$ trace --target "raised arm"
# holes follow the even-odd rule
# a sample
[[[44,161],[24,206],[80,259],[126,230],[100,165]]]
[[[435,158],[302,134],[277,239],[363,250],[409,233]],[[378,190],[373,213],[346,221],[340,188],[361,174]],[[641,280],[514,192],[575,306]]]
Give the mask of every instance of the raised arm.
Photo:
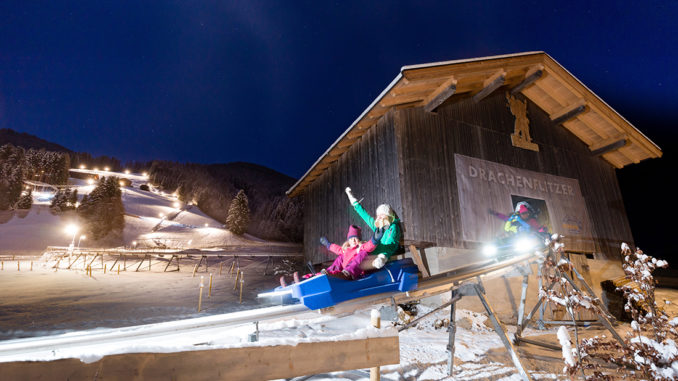
[[[354,208],[358,214],[363,220],[373,231],[375,230],[374,219],[362,206],[353,195],[350,187],[347,187],[345,190],[351,204]]]
[[[337,255],[342,255],[343,253],[342,247],[333,243],[330,243],[328,239],[324,236],[320,238],[320,243],[328,249],[328,250]]]

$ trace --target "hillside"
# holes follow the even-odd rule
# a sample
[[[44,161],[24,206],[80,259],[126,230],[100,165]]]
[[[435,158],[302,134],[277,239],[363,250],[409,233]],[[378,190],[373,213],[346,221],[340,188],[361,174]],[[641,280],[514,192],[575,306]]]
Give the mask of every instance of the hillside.
[[[197,164],[183,164],[161,161],[155,161],[151,167],[149,177],[150,181],[168,193],[177,192],[181,200],[195,202],[205,214],[222,223],[226,221],[231,200],[242,188],[248,198],[251,215],[250,222],[247,232],[255,236],[269,240],[293,242],[301,242],[303,235],[303,203],[298,199],[290,199],[284,193],[294,183],[295,179],[265,167],[254,164],[241,162],[205,165]]]
[[[250,235],[238,236],[223,228],[221,223],[211,218],[201,211],[199,207],[181,202],[174,196],[153,188],[149,191],[140,190],[139,186],[148,182],[144,175],[88,170],[73,169],[72,173],[78,172],[85,176],[116,176],[129,179],[131,184],[122,188],[122,200],[125,212],[125,226],[121,240],[93,242],[85,237],[81,243],[78,238],[86,232],[78,231],[75,235],[64,232],[65,227],[71,224],[81,225],[81,222],[74,211],[56,212],[49,207],[50,192],[33,191],[34,204],[29,210],[0,211],[0,244],[3,254],[33,254],[42,253],[47,246],[67,246],[72,241],[85,247],[105,247],[120,246],[184,248],[209,248],[260,243],[259,239]],[[81,198],[92,191],[96,186],[83,179],[70,178],[68,182]]]
[[[11,129],[4,128],[0,130],[0,146],[7,144],[11,144],[15,146],[20,146],[26,149],[34,148],[35,149],[44,149],[48,151],[63,152],[72,152],[71,150],[60,145],[40,138],[32,134],[18,132]]]
[[[225,164],[183,164],[165,161],[155,161],[151,164],[134,162],[128,164],[130,169],[149,172],[149,181],[167,193],[177,192],[182,201],[196,203],[204,213],[220,224],[225,223],[231,200],[241,188],[247,195],[251,212],[248,233],[266,240],[293,242],[301,242],[303,238],[303,204],[299,198],[291,200],[284,193],[297,180],[266,167],[250,163],[236,162]],[[90,168],[95,167],[101,168],[108,167],[112,170],[121,171],[124,167],[117,158],[106,156],[93,157],[88,153],[78,153],[30,134],[17,132],[10,129],[0,129],[0,146],[7,143],[27,149],[32,148],[52,151],[67,152],[70,157],[70,164],[73,168],[84,167]]]

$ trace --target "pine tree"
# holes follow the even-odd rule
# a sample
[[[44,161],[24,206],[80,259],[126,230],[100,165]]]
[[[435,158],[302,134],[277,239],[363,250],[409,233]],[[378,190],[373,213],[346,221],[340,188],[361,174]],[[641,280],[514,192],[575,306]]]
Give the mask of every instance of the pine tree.
[[[240,236],[246,232],[250,217],[250,212],[248,204],[248,199],[245,194],[244,190],[240,190],[231,202],[229,209],[228,216],[226,220],[226,227],[233,233]]]
[[[28,192],[20,197],[16,205],[17,209],[30,209],[32,205],[33,200],[32,199],[32,192],[30,189]]]
[[[88,196],[84,196],[78,210],[78,214],[86,221],[88,233],[96,240],[106,237],[110,233],[121,234],[124,227],[124,208],[121,197],[121,192],[119,186],[119,181],[117,177],[102,177],[97,186]]]
[[[25,153],[24,148],[14,146],[9,143],[0,147],[0,210],[6,210],[11,208],[19,199],[23,190]]]

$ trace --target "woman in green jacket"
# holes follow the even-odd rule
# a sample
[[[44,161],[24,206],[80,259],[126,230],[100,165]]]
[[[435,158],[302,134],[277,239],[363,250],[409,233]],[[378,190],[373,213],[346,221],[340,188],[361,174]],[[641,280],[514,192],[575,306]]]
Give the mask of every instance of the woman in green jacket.
[[[381,204],[376,210],[376,218],[372,218],[353,195],[350,186],[345,190],[351,204],[359,215],[373,232],[378,228],[384,228],[384,233],[380,242],[374,250],[362,261],[360,266],[362,270],[378,269],[383,267],[391,256],[400,248],[401,230],[400,221],[396,216],[391,207],[387,204]]]

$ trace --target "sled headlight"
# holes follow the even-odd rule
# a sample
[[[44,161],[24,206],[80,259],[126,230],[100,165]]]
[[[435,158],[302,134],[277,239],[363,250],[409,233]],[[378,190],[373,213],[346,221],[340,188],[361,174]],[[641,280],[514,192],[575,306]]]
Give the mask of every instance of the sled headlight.
[[[486,256],[493,256],[497,254],[497,250],[498,251],[496,246],[492,244],[486,244],[482,249],[482,253]]]
[[[518,252],[527,252],[533,249],[537,246],[537,242],[533,239],[527,238],[520,238],[514,245],[514,249]]]

